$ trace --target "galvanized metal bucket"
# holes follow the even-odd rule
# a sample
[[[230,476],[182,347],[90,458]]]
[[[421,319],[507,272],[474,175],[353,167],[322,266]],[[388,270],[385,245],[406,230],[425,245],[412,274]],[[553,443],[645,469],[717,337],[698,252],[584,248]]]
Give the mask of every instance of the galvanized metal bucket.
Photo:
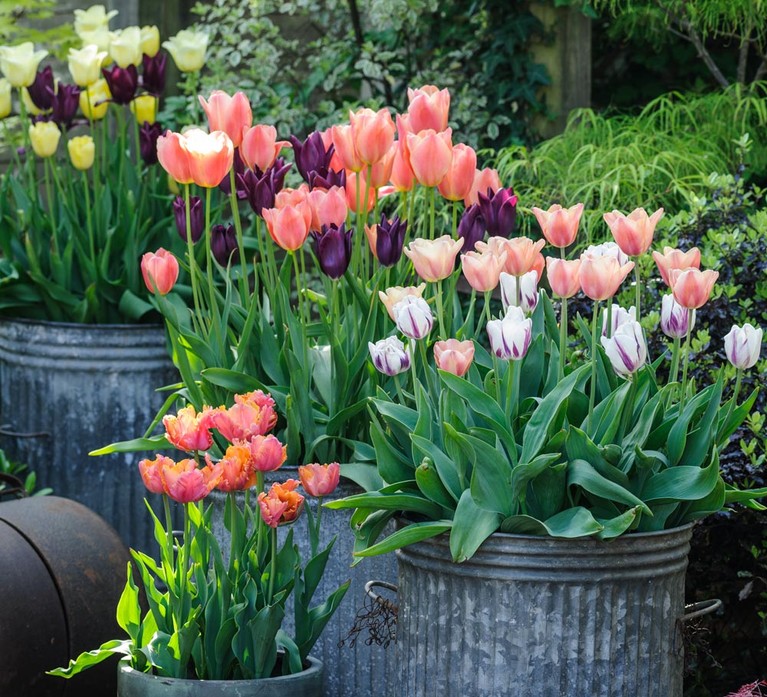
[[[496,533],[488,539],[471,559],[458,565],[451,560],[447,535],[415,544],[398,551],[399,573],[397,639],[397,694],[412,697],[674,697],[682,696],[683,649],[680,624],[684,611],[684,582],[692,525],[667,531],[628,535],[609,542],[590,539],[570,540]]]
[[[335,535],[336,542],[315,596],[317,603],[347,580],[351,580],[350,588],[311,653],[325,664],[323,680],[324,694],[330,697],[387,697],[398,693],[391,692],[392,676],[395,670],[393,645],[387,648],[369,640],[366,626],[355,640],[348,635],[354,626],[366,624],[357,616],[367,614],[364,606],[369,603],[365,591],[365,582],[372,577],[395,581],[397,576],[397,566],[394,553],[371,558],[352,568],[354,538],[349,525],[349,512],[324,509],[322,515],[320,546],[326,546]],[[214,514],[214,531],[226,550],[228,543],[228,534],[224,527],[223,514],[225,495],[213,491],[210,497],[216,507]],[[310,555],[309,538],[305,519],[303,515],[294,526],[294,538],[304,562]],[[296,467],[283,467],[278,471],[265,474],[266,485],[289,478],[298,478]],[[361,492],[356,485],[342,479],[338,488],[326,501],[344,497]],[[284,628],[290,632],[293,624],[292,608],[288,608]],[[283,540],[288,528],[282,526],[278,531]],[[308,500],[307,505],[316,506],[316,500]]]
[[[55,494],[77,500],[98,513],[114,527],[127,545],[149,551],[154,544],[151,521],[143,501],[147,493],[136,466],[142,455],[134,453],[91,458],[87,453],[112,442],[134,438],[143,434],[166,397],[155,389],[178,380],[167,350],[162,326],[122,325],[87,325],[4,319],[0,323],[0,445],[12,459],[27,463],[37,474],[39,487],[52,487]]]

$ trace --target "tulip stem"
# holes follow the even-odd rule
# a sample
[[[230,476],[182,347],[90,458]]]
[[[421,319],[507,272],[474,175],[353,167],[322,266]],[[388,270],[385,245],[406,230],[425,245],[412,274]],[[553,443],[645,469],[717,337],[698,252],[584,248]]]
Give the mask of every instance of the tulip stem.
[[[184,184],[184,197],[185,203],[187,251],[189,259],[189,267],[192,290],[193,300],[195,307],[195,316],[191,319],[196,320],[198,324],[197,329],[199,333],[202,329],[202,312],[200,304],[199,291],[197,284],[197,275],[194,251],[194,243],[192,238],[191,221],[190,184]]]
[[[34,192],[35,188],[34,183],[34,175],[33,171],[34,165],[34,160],[31,145],[31,139],[29,133],[29,126],[27,114],[22,92],[21,86],[18,90],[18,97],[21,127],[25,151],[25,159],[24,163],[27,176],[30,195]]]
[[[393,376],[393,379],[396,391],[401,404],[404,405],[406,404],[405,396],[402,390],[401,384],[399,378],[399,374]]]
[[[215,288],[212,270],[213,266],[211,250],[211,227],[210,223],[211,207],[211,188],[206,188],[205,215],[206,262],[206,267],[208,283],[209,300],[208,305],[210,313],[210,323],[214,331],[217,347],[224,348],[224,343],[221,330],[220,321],[217,304],[215,300]]]
[[[613,331],[613,317],[612,319],[613,311],[613,298],[610,298],[607,305],[606,312],[606,320],[605,325],[603,331],[607,338],[611,338]]]
[[[507,362],[507,383],[506,387],[507,391],[506,398],[506,410],[508,414],[510,432],[514,432],[513,424],[516,417],[516,397],[514,389],[516,381],[516,361],[511,360]]]
[[[452,208],[452,238],[456,239],[458,217],[458,202],[454,200]],[[467,251],[472,251],[470,250],[464,250]]]
[[[499,360],[495,352],[491,350],[493,365],[494,378],[496,395],[496,400],[499,406],[502,407],[501,392],[501,388],[499,370]]]
[[[55,202],[50,181],[50,169],[52,166],[49,161],[49,158],[44,158],[43,162],[44,168],[44,184],[46,193],[47,203],[49,210],[51,231],[52,235],[51,241],[53,254],[58,256],[58,250],[57,227],[56,219]]]
[[[597,370],[597,328],[599,312],[599,301],[594,302],[592,325],[592,333],[591,354],[592,366],[590,386],[589,407],[587,424],[589,433],[591,429],[593,412],[595,403]]]
[[[725,428],[733,412],[737,405],[737,401],[741,387],[742,376],[743,374],[743,369],[738,368],[736,374],[736,381],[731,402],[723,423]]]
[[[236,235],[241,267],[241,274],[238,282],[243,308],[247,307],[248,288],[247,260],[245,255],[242,226],[238,207],[234,165],[233,165],[229,172],[230,188],[230,202]]]
[[[263,540],[266,524],[259,518],[257,524],[258,525],[257,536],[257,548],[256,546],[258,564],[260,565],[262,561],[263,545]],[[256,470],[256,480],[257,496],[264,492],[264,472]]]
[[[560,332],[560,345],[559,368],[559,378],[561,381],[564,377],[565,363],[565,358],[568,342],[568,298],[562,298],[561,303]]]
[[[436,294],[435,292],[437,310],[440,332],[440,339],[447,340],[447,335],[445,331],[443,297],[443,281],[441,280],[436,282]]]
[[[687,377],[689,360],[690,348],[691,332],[693,324],[693,316],[694,310],[688,308],[688,317],[687,330],[684,348],[682,382],[682,391],[679,410],[680,414],[685,405],[687,388]]]
[[[354,267],[354,272],[357,277],[360,277],[362,273],[362,260],[363,256],[362,247],[362,236],[364,223],[361,214],[361,198],[360,194],[361,182],[361,174],[358,170],[355,174],[355,223],[357,242],[353,246],[353,256],[356,260]]]
[[[271,528],[271,559],[269,579],[269,604],[271,605],[273,601],[275,577],[276,576],[277,558],[277,528]]]
[[[435,211],[436,187],[430,187],[430,232],[429,239],[434,241],[435,237]]]
[[[636,306],[636,322],[640,322],[641,316],[640,306],[641,300],[640,271],[639,273],[639,261],[638,257],[634,267],[635,276],[636,294],[635,304]],[[611,302],[608,311],[612,309],[611,308],[612,303]],[[610,334],[608,334],[609,339]]]
[[[679,359],[681,340],[677,336],[673,341],[672,356],[672,362],[669,379],[669,383],[675,383],[678,377]]]
[[[85,199],[86,209],[86,222],[89,241],[89,248],[91,260],[94,268],[94,278],[98,277],[98,272],[96,260],[95,245],[93,230],[90,195],[88,178],[84,169],[81,174]]]

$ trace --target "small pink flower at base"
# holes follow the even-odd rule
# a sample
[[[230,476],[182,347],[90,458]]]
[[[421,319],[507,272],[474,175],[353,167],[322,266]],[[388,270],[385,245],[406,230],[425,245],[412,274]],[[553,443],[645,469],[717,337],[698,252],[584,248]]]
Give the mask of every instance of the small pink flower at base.
[[[394,122],[388,110],[384,108],[376,112],[368,108],[363,108],[349,114],[351,127],[351,132],[355,150],[360,160],[367,165],[373,165],[382,160],[389,150],[394,141],[395,129]]]
[[[627,310],[615,303],[612,303],[612,311],[610,331],[610,335],[614,334],[620,326],[631,321],[636,321],[636,308],[632,306]],[[608,311],[606,307],[602,312],[602,325],[601,336],[607,336]]]
[[[471,287],[478,292],[489,292],[495,289],[499,282],[500,274],[504,267],[506,256],[506,252],[497,255],[488,249],[482,253],[471,251],[461,255],[462,271],[464,276]]]
[[[200,94],[198,98],[200,103],[207,116],[210,131],[221,131],[227,134],[235,148],[242,144],[243,134],[252,124],[253,117],[250,103],[246,95],[241,91],[232,96],[221,90],[213,90],[207,102]]]
[[[452,274],[455,268],[455,260],[464,243],[462,239],[455,240],[449,235],[444,235],[434,240],[415,239],[403,250],[406,256],[412,261],[417,273],[424,281],[433,282],[443,280]]]
[[[694,247],[686,252],[666,246],[662,254],[654,250],[652,255],[663,280],[666,285],[670,287],[671,283],[670,272],[675,269],[684,270],[690,268],[700,268],[701,256],[698,248]]]
[[[386,308],[390,318],[395,322],[395,317],[393,311],[393,307],[406,296],[422,297],[426,286],[425,282],[420,284],[421,285],[404,287],[400,286],[394,286],[389,288],[385,291],[379,291],[379,298]]]
[[[338,485],[340,480],[340,466],[338,462],[327,464],[312,464],[301,466],[298,469],[301,484],[307,493],[312,496],[318,498],[327,496],[334,492]]]
[[[252,477],[253,471],[253,465],[249,447],[241,443],[229,445],[224,456],[219,462],[222,472],[222,476],[217,487],[220,491],[228,492],[244,490],[253,485]],[[209,456],[205,456],[208,465],[213,466]]]
[[[273,165],[282,148],[291,147],[290,141],[276,141],[277,133],[275,127],[270,125],[257,125],[244,129],[240,149],[240,156],[250,170],[257,168],[264,172]]]
[[[280,468],[287,458],[287,448],[275,436],[271,435],[256,435],[251,438],[248,445],[254,471],[261,472],[265,472],[274,471]]]
[[[165,493],[162,475],[163,468],[172,466],[176,463],[170,458],[162,455],[156,455],[155,460],[145,459],[140,461],[138,466],[143,481],[147,489],[151,492],[157,494]]]
[[[492,353],[502,360],[521,360],[527,354],[532,338],[532,322],[531,318],[526,318],[521,308],[511,305],[502,319],[492,320],[487,324],[487,331]]]
[[[579,203],[565,210],[560,204],[554,204],[546,211],[536,207],[531,208],[545,238],[553,246],[559,248],[565,248],[574,242],[577,235],[580,220],[584,207],[584,203]]]
[[[162,469],[162,474],[165,491],[170,498],[180,503],[189,503],[201,500],[207,496],[220,482],[223,471],[221,466],[209,464],[199,469],[193,459],[186,459]]]
[[[176,416],[166,415],[162,420],[168,441],[177,448],[188,452],[203,451],[207,450],[212,446],[213,440],[210,430],[212,424],[211,420],[213,413],[207,406],[198,415],[194,406],[190,405],[179,410]]]
[[[673,294],[668,294],[663,296],[662,301],[662,307],[660,325],[664,334],[670,338],[675,339],[682,339],[686,337],[688,331],[689,317],[689,313],[688,309],[681,306],[674,299]],[[690,332],[695,325],[695,312],[693,309],[692,320],[692,326],[689,326]]]
[[[224,131],[214,131],[208,134],[199,129],[191,129],[183,135],[182,146],[187,153],[190,176],[195,184],[204,188],[217,188],[233,166],[234,148],[232,141]]]
[[[659,208],[649,217],[644,208],[637,208],[627,216],[616,210],[602,215],[608,225],[616,242],[622,251],[629,256],[638,256],[645,253],[651,245],[656,225],[664,213],[664,208]]]
[[[439,369],[450,373],[460,377],[464,376],[469,369],[474,358],[475,348],[473,341],[470,340],[462,341],[452,338],[445,341],[439,341],[435,343],[434,348],[435,363]]]
[[[407,337],[414,340],[424,339],[430,332],[433,326],[434,318],[428,303],[421,297],[407,296],[394,305],[392,310],[397,328]]]
[[[307,201],[297,206],[286,206],[282,208],[263,209],[262,214],[272,240],[283,249],[290,252],[296,251],[302,247],[308,236],[312,218],[311,209]]]
[[[477,160],[475,151],[467,145],[461,143],[453,146],[450,167],[438,186],[438,190],[445,199],[456,202],[464,199],[469,193],[473,184]]]
[[[478,194],[481,193],[487,197],[490,189],[490,196],[502,188],[502,186],[498,172],[494,169],[486,168],[484,169],[475,171],[473,182],[471,187],[464,201],[466,207],[478,204],[479,202]]]
[[[584,253],[581,257],[581,264],[579,276],[581,287],[585,295],[591,299],[597,301],[605,300],[615,295],[620,285],[634,266],[633,261],[622,265],[614,256],[603,256],[593,257]]]
[[[281,500],[275,496],[268,495],[262,491],[257,498],[261,516],[265,524],[272,528],[277,528],[284,513],[288,507],[288,503]]]
[[[180,184],[191,184],[194,180],[191,172],[188,154],[182,144],[184,140],[184,136],[179,133],[168,131],[163,135],[158,137],[156,145],[157,155],[159,163],[166,171],[173,180]]]
[[[407,147],[410,154],[409,161],[415,177],[419,184],[428,187],[436,187],[442,180],[449,170],[452,159],[452,130],[448,128],[440,133],[430,129],[422,131],[416,134],[407,134]]]
[[[165,295],[171,291],[177,281],[179,273],[179,265],[175,255],[161,247],[156,253],[147,252],[142,256],[141,269],[145,285],[150,292]]]
[[[580,259],[574,260],[565,260],[552,257],[546,257],[547,277],[553,294],[560,298],[569,298],[575,295],[580,289],[580,269],[581,263]]]
[[[671,286],[675,301],[683,307],[690,309],[697,309],[701,307],[708,301],[719,273],[711,270],[701,271],[695,268],[690,268],[681,271],[677,269],[671,270],[670,274]]]
[[[724,341],[727,358],[735,368],[742,370],[749,369],[755,365],[759,359],[763,333],[762,328],[757,328],[747,323],[740,327],[733,325],[731,330],[725,337]]]
[[[501,297],[504,311],[513,306],[519,306],[525,314],[531,314],[535,309],[538,303],[539,296],[537,287],[538,273],[534,270],[519,276],[514,276],[504,272],[500,274]],[[517,288],[519,285],[519,302],[517,299]]]
[[[391,377],[399,374],[409,369],[411,362],[410,356],[403,343],[397,336],[392,336],[374,343],[370,342],[368,343],[371,359],[376,369],[380,372]]]
[[[646,363],[647,357],[647,349],[641,326],[637,321],[629,320],[620,326],[611,338],[601,337],[601,343],[607,355],[616,374],[622,377],[629,377]]]

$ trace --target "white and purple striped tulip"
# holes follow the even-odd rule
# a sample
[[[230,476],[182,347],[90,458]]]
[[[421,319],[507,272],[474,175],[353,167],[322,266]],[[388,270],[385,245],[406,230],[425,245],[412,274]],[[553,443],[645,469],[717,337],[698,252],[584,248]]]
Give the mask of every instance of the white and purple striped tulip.
[[[397,375],[409,369],[411,363],[410,356],[403,343],[397,336],[392,336],[374,343],[369,342],[369,350],[373,364],[378,371],[386,375],[391,376]]]
[[[636,320],[636,309],[633,305],[628,311],[617,304],[613,303],[612,307],[611,328],[610,335],[614,334],[618,328],[627,322]],[[604,309],[602,317],[602,336],[607,336],[607,309]]]
[[[688,327],[689,321],[689,314],[688,309],[678,304],[671,293],[662,297],[662,305],[660,325],[664,334],[670,338],[675,339],[682,339],[686,337],[688,330],[692,331],[695,323],[695,310],[692,311],[692,325]]]
[[[492,320],[487,323],[487,331],[492,352],[499,358],[503,360],[521,360],[526,354],[530,345],[532,336],[532,319],[526,318],[522,309],[513,305],[509,306],[503,319]]]
[[[747,323],[740,327],[734,324],[731,330],[725,337],[724,341],[726,354],[730,362],[738,369],[748,369],[754,366],[758,360],[760,355],[763,330]]]
[[[641,326],[638,322],[630,320],[620,325],[611,338],[601,337],[602,344],[615,372],[622,377],[628,377],[641,368],[647,360],[647,349]]]
[[[394,320],[399,330],[410,339],[417,340],[425,338],[430,332],[433,326],[434,318],[431,310],[424,298],[408,295],[394,305],[392,309]]]
[[[535,310],[539,298],[537,286],[538,278],[538,274],[536,270],[532,270],[519,277],[503,272],[500,275],[500,284],[502,304],[505,310],[513,306],[517,306],[517,285],[519,284],[519,294],[520,296],[519,305],[525,314],[530,314]]]

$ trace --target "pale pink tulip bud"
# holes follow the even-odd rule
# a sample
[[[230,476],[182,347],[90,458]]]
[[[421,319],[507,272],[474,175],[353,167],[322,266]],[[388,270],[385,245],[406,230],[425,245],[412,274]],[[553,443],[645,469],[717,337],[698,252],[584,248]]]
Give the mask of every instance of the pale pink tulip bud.
[[[378,371],[389,376],[393,376],[401,373],[409,369],[411,361],[410,356],[403,343],[398,337],[392,336],[374,343],[370,342],[368,344],[372,362]]]
[[[324,497],[333,493],[339,484],[340,478],[340,466],[338,462],[334,462],[326,465],[316,464],[311,464],[299,467],[298,470],[301,483],[305,491],[310,495],[314,497]]]
[[[525,314],[531,314],[535,309],[539,299],[537,287],[538,274],[534,270],[526,273],[521,276],[514,276],[504,272],[500,274],[501,299],[505,310],[511,306],[517,306],[521,308]]]
[[[459,201],[465,198],[469,193],[473,184],[477,160],[475,151],[466,144],[458,144],[453,147],[450,167],[438,187],[440,194],[449,201]]]
[[[462,269],[464,276],[471,287],[478,292],[488,292],[493,290],[498,286],[500,274],[504,267],[506,256],[505,251],[499,256],[488,250],[482,253],[472,251],[461,255]]]
[[[615,295],[620,285],[634,266],[633,261],[621,265],[615,256],[590,256],[585,253],[581,257],[580,278],[581,288],[586,296],[597,301],[605,300]]]
[[[282,148],[291,146],[290,141],[276,141],[277,133],[275,127],[270,125],[258,125],[244,129],[240,150],[240,156],[250,170],[258,169],[264,172],[273,165]]]
[[[412,296],[406,296],[393,306],[392,310],[397,328],[407,337],[414,340],[424,339],[431,331],[434,321],[434,317],[428,304],[423,298]]]
[[[682,339],[686,337],[688,330],[688,325],[691,332],[695,322],[695,312],[693,309],[692,318],[692,325],[689,325],[689,311],[677,303],[674,299],[673,294],[668,294],[663,296],[662,301],[662,307],[660,325],[664,334],[670,338],[675,339]]]
[[[548,281],[553,294],[560,298],[569,298],[575,295],[580,289],[580,267],[581,263],[580,259],[576,260],[565,260],[547,256],[546,260]]]
[[[386,108],[382,109],[377,112],[367,108],[362,108],[355,112],[350,112],[351,132],[355,150],[360,160],[367,165],[372,165],[382,160],[389,150],[394,140],[395,126],[390,113]]]
[[[604,214],[603,218],[610,228],[616,242],[623,252],[629,256],[638,256],[645,253],[651,245],[656,225],[664,213],[663,208],[659,208],[649,217],[644,208],[637,208],[627,216],[616,210]]]
[[[622,377],[628,377],[644,365],[647,359],[647,349],[641,326],[637,321],[629,320],[620,326],[611,338],[601,337],[601,342],[616,374]]]
[[[675,301],[682,306],[689,309],[697,309],[701,307],[708,301],[719,273],[711,270],[701,271],[695,268],[689,268],[681,271],[676,269],[670,271],[671,286]]]
[[[385,291],[379,291],[379,297],[386,308],[390,317],[394,322],[395,318],[393,312],[394,305],[407,296],[422,297],[426,287],[426,283],[422,283],[418,286],[408,286],[410,287],[394,286],[389,288]]]
[[[492,353],[502,360],[521,360],[527,354],[532,338],[532,322],[531,318],[526,318],[521,308],[514,306],[509,306],[503,319],[491,320],[487,325],[487,331]]]
[[[474,342],[470,340],[462,341],[452,338],[445,341],[439,341],[435,343],[434,348],[435,363],[439,369],[461,377],[467,372],[473,360],[475,352]]]
[[[502,185],[498,173],[495,169],[485,168],[474,173],[474,177],[472,185],[464,201],[466,208],[479,202],[478,194],[481,193],[486,196],[490,196],[502,188]]]
[[[574,242],[577,235],[579,223],[584,207],[584,203],[579,203],[567,209],[558,204],[554,204],[546,211],[536,207],[531,208],[534,214],[545,238],[549,243],[558,248],[565,248]]]
[[[406,256],[411,259],[417,273],[424,281],[431,282],[441,281],[451,275],[455,268],[455,260],[464,243],[462,239],[455,240],[449,235],[443,235],[435,240],[419,239],[414,240],[403,250]]]
[[[670,272],[675,269],[684,270],[688,268],[700,268],[701,256],[698,248],[694,247],[686,252],[666,246],[662,254],[654,250],[652,254],[662,278],[665,284],[670,287],[671,283]]]
[[[407,115],[410,129],[415,133],[430,129],[436,131],[441,131],[447,128],[450,104],[450,94],[448,89],[440,89],[432,85],[426,85],[417,89],[408,89],[409,106]]]
[[[214,90],[207,102],[200,94],[199,100],[207,116],[210,131],[224,131],[235,147],[239,147],[242,142],[243,132],[252,126],[252,112],[248,97],[242,92],[237,92],[233,97],[220,90]]]
[[[628,311],[617,304],[613,302],[611,317],[610,335],[614,334],[620,326],[631,321],[636,321],[636,308],[632,305]],[[608,312],[606,308],[602,311],[602,327],[601,336],[608,336]]]
[[[742,370],[751,368],[756,364],[760,357],[763,330],[747,323],[740,327],[733,325],[731,330],[724,338],[726,356],[734,367]]]
[[[440,133],[430,129],[414,134],[407,134],[407,147],[410,153],[409,160],[416,179],[422,185],[428,187],[436,187],[444,177],[450,168],[452,157],[452,130],[448,128]]]
[[[156,292],[161,295],[166,295],[174,286],[179,276],[179,263],[172,253],[160,247],[155,253],[147,252],[142,256],[141,265],[142,275],[147,289],[152,293]]]

